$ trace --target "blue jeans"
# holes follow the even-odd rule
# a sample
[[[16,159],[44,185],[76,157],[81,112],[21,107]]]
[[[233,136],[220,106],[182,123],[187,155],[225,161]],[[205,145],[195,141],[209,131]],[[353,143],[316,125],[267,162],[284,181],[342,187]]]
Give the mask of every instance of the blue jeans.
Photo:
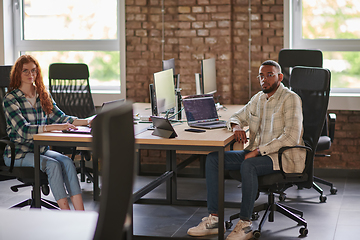
[[[47,174],[50,187],[56,201],[63,198],[67,198],[67,194],[65,190],[65,187],[70,196],[81,194],[81,190],[79,182],[77,175],[76,169],[72,160],[68,157],[57,152],[51,150],[47,150],[43,155],[40,155],[40,169]],[[30,167],[34,167],[34,153],[27,153],[24,158],[19,159],[15,160],[15,166]],[[10,166],[11,159],[6,156],[4,156],[5,165]]]
[[[245,150],[240,151],[226,151],[224,157],[224,170],[239,170],[242,177],[242,199],[240,213],[240,219],[245,220],[250,220],[253,211],[254,205],[258,190],[258,176],[266,175],[277,171],[273,169],[273,162],[269,156],[262,156],[251,158],[245,160],[245,154],[250,151]],[[211,152],[206,159],[206,173],[207,195],[207,205],[209,214],[218,214],[218,152]]]

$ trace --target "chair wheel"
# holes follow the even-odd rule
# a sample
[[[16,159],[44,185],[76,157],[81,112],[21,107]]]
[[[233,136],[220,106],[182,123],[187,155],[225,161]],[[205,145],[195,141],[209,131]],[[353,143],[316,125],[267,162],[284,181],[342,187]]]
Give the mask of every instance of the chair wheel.
[[[256,213],[253,213],[251,219],[253,221],[255,221],[259,219],[259,215],[257,211]]]
[[[319,198],[321,203],[322,203],[326,202],[327,198],[325,195],[321,195]]]
[[[18,188],[16,187],[10,187],[13,192],[18,192]]]
[[[86,183],[91,183],[91,181],[88,177],[86,180]]]
[[[308,232],[308,229],[304,227],[302,228],[300,228],[299,232],[301,236],[302,237],[303,237],[307,236]]]
[[[49,196],[50,190],[48,185],[47,185],[42,185],[41,188],[43,194],[47,196],[48,194]]]
[[[254,232],[253,230],[253,236],[255,239],[259,239],[261,235],[261,232],[259,230],[255,230]]]
[[[225,227],[226,229],[230,229],[233,225],[233,223],[228,221],[225,221]]]
[[[282,201],[280,202],[285,201],[286,197],[286,194],[283,193],[279,195],[279,201]]]
[[[334,195],[337,193],[337,189],[334,187],[330,189],[330,193]]]

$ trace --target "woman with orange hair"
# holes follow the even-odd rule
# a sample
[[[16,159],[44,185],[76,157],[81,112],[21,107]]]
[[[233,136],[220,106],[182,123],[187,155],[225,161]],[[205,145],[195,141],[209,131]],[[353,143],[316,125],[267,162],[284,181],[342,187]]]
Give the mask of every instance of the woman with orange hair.
[[[55,102],[51,98],[44,85],[40,66],[37,60],[29,55],[23,55],[17,59],[11,71],[9,91],[4,98],[3,104],[7,123],[7,133],[11,141],[15,143],[15,166],[34,167],[34,152],[33,135],[38,133],[47,132],[58,130],[76,129],[76,126],[87,125],[91,122],[87,119],[77,119],[76,117],[68,116],[57,107]],[[40,162],[41,170],[47,174],[50,187],[53,194],[58,204],[61,209],[70,209],[67,197],[69,195],[75,210],[84,210],[80,186],[75,166],[70,158],[57,152],[51,150],[47,147],[41,147],[40,152]],[[11,161],[11,156],[10,149],[7,145],[4,155],[5,164],[9,166]]]

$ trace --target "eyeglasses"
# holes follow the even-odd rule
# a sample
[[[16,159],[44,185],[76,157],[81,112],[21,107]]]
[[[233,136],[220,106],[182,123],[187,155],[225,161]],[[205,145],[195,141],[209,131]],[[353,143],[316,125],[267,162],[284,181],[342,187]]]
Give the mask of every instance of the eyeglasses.
[[[282,74],[280,73],[275,74],[269,73],[265,76],[266,75],[258,75],[257,78],[258,80],[262,80],[267,79],[273,77],[278,74]]]
[[[35,68],[30,70],[26,69],[21,72],[26,76],[29,76],[30,74],[35,75],[37,75],[38,72],[37,69],[35,69]]]

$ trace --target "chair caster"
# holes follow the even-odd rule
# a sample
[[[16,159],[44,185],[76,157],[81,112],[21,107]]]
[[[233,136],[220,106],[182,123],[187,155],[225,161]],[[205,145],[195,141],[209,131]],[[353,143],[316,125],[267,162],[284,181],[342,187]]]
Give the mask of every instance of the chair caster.
[[[88,177],[86,180],[86,183],[91,183],[91,181]]]
[[[301,236],[302,237],[306,237],[308,233],[308,229],[304,227],[302,228],[300,228],[299,232]]]
[[[334,195],[338,192],[337,191],[336,187],[332,187],[330,190],[330,192],[333,196]]]
[[[279,201],[283,202],[283,200],[284,202],[286,198],[286,194],[283,193],[279,195]]]
[[[320,199],[320,203],[322,203],[326,202],[327,198],[325,195],[322,195],[318,198]]]
[[[48,194],[49,196],[50,190],[48,185],[47,185],[42,185],[41,188],[43,194],[47,196]]]
[[[253,230],[253,236],[255,239],[259,239],[261,235],[261,232],[259,230],[255,230],[254,232]]]
[[[253,213],[251,219],[253,221],[255,221],[259,219],[259,215],[257,211],[256,213]]]
[[[225,221],[225,226],[226,230],[231,229],[231,228],[233,225],[233,223],[228,221]]]

